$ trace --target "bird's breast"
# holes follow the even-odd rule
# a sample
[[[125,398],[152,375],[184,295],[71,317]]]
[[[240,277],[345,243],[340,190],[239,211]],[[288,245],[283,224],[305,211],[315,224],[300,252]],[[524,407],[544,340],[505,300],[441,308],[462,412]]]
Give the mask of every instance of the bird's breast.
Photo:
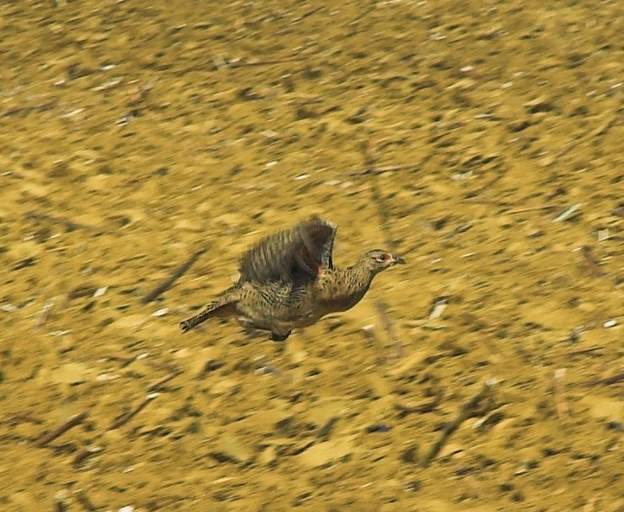
[[[345,311],[353,307],[361,300],[368,290],[368,283],[353,283],[339,275],[329,275],[326,280],[320,280],[315,291],[316,300],[315,302],[318,309],[323,315],[335,312]]]

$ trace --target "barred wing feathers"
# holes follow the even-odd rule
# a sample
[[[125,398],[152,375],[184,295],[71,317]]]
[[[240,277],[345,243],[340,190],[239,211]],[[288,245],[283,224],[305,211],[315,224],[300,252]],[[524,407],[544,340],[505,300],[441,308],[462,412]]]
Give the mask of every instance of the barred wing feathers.
[[[288,230],[280,231],[263,239],[244,254],[241,259],[240,267],[241,281],[252,281],[260,283],[289,280],[297,283],[315,280],[322,267],[333,268],[332,255],[336,226],[329,222],[314,216]]]

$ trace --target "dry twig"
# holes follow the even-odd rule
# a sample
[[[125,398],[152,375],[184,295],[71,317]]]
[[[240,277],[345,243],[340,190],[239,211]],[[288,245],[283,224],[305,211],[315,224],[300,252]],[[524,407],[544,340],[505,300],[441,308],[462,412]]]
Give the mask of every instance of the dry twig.
[[[377,203],[381,228],[388,248],[392,251],[396,251],[396,244],[391,234],[390,225],[390,210],[382,194],[378,181],[374,179],[371,182],[371,189],[373,200]],[[374,168],[374,158],[370,150],[370,145],[369,141],[362,143],[361,148],[366,169],[372,173]]]
[[[242,61],[228,62],[226,66],[227,68],[234,69],[246,67],[254,67],[271,65],[299,61],[300,59],[296,57],[292,57],[288,58],[261,61],[254,61],[250,62]]]
[[[68,420],[52,431],[48,433],[41,436],[37,443],[37,446],[44,447],[52,441],[74,427],[82,423],[88,416],[89,412],[84,410],[83,412],[75,415],[69,418]]]
[[[364,337],[370,344],[374,346],[378,354],[376,361],[377,365],[384,365],[386,362],[386,357],[385,357],[383,344],[377,335],[374,325],[365,325],[362,329],[362,333]]]
[[[558,418],[561,419],[568,414],[569,409],[568,406],[564,391],[564,387],[563,380],[565,376],[566,370],[565,368],[561,369],[557,369],[554,373],[553,388],[553,393],[555,401],[556,410]]]
[[[166,279],[157,286],[143,298],[142,303],[146,304],[156,299],[160,295],[170,288],[183,274],[187,272],[196,261],[206,250],[205,248],[197,251],[188,259],[185,262],[175,269],[171,276]]]
[[[488,380],[483,386],[480,391],[467,402],[462,405],[454,421],[448,424],[441,434],[440,438],[436,441],[422,461],[422,467],[428,467],[431,462],[438,454],[453,433],[460,427],[463,422],[473,416],[477,413],[477,409],[483,399],[490,393],[492,388],[496,382],[495,380]]]
[[[91,501],[83,489],[77,489],[74,494],[78,502],[81,504],[85,511],[90,512],[96,512],[97,508]]]
[[[401,416],[405,416],[413,413],[422,414],[432,412],[441,402],[443,397],[443,393],[440,389],[432,399],[422,400],[417,403],[410,403],[398,402],[394,404],[394,408],[398,411]]]
[[[182,373],[180,370],[175,370],[166,375],[165,376],[149,385],[147,389],[148,392],[155,391],[163,385]]]
[[[546,205],[530,207],[520,208],[506,212],[507,214],[511,215],[524,213],[528,212],[545,210],[552,209],[556,207],[555,205],[549,204],[551,205]]]
[[[50,312],[54,306],[54,303],[51,301],[46,301],[42,308],[40,315],[37,321],[36,326],[38,328],[44,326],[48,319],[50,314]]]
[[[574,350],[566,353],[567,356],[584,355],[602,351],[604,350],[604,347],[598,346],[595,346],[591,347]]]
[[[584,245],[579,249],[585,261],[587,269],[596,277],[600,277],[605,275],[605,272],[602,270],[598,261],[595,257],[590,246]]]
[[[149,393],[143,401],[138,404],[134,409],[122,415],[114,421],[109,428],[109,430],[113,430],[119,428],[125,424],[142,410],[148,403],[154,399],[159,396],[159,393]]]
[[[78,223],[64,217],[46,214],[47,213],[36,212],[32,211],[25,214],[26,219],[38,221],[46,221],[62,225],[69,231],[74,231],[80,229],[88,231],[97,234],[104,232],[102,228],[95,226]]]
[[[404,349],[401,340],[396,335],[396,331],[394,327],[394,323],[389,314],[387,304],[381,300],[377,300],[375,303],[376,310],[381,320],[384,329],[387,335],[394,345],[396,349],[397,357],[404,357]]]
[[[89,457],[102,451],[102,447],[86,447],[78,452],[72,461],[73,466],[78,466],[85,460]]]
[[[380,174],[387,172],[391,172],[410,169],[420,167],[422,163],[417,163],[403,164],[395,165],[391,165],[380,167],[370,167],[370,166],[359,169],[352,170],[347,173],[351,176],[358,176],[371,174],[375,175]]]
[[[67,511],[66,500],[64,496],[58,495],[54,497],[54,509],[53,507],[54,512],[65,512]]]
[[[624,372],[623,372],[604,378],[597,381],[592,382],[591,384],[613,385],[624,381]]]

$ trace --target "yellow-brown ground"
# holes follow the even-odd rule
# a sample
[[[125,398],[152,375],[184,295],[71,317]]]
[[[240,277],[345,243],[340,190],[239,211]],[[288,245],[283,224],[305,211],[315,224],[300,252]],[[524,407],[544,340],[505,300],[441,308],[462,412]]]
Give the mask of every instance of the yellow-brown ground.
[[[355,2],[65,1],[0,3],[0,510],[47,511],[64,499],[67,510],[114,510],[131,505],[135,511],[367,511],[624,510],[624,405],[621,379],[603,380],[624,371],[623,159],[624,4],[616,1],[507,2],[359,1]],[[182,336],[176,324],[234,279],[238,254],[253,240],[315,212],[340,224],[335,260],[346,264],[362,250],[394,243],[409,264],[379,276],[367,298],[353,311],[293,335],[285,345],[245,337],[235,324],[214,323]],[[499,381],[474,416],[462,424],[427,469],[421,462],[446,425],[489,378]],[[140,300],[197,250],[206,251],[172,288],[146,306]],[[40,448],[40,436],[86,410],[86,420]],[[405,353],[399,354],[374,306],[384,301]],[[366,173],[360,145],[367,142],[382,173]],[[115,429],[114,422],[153,393],[144,409]],[[431,304],[441,296],[449,302],[439,318],[430,318]],[[149,387],[172,372],[176,375],[161,386]]]

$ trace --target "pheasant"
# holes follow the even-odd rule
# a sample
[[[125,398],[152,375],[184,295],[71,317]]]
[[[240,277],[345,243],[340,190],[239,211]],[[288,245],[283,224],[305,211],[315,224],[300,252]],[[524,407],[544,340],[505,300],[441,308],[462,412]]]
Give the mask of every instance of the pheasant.
[[[243,254],[240,263],[240,278],[234,285],[224,291],[202,311],[179,324],[183,332],[189,331],[210,318],[220,318],[237,317],[243,327],[269,332],[273,341],[284,341],[293,329],[312,325],[329,313],[345,311],[356,305],[366,294],[374,277],[380,272],[397,264],[405,263],[403,259],[386,251],[377,249],[366,252],[351,266],[344,268],[334,267],[332,257],[336,225],[318,217],[314,216],[289,229],[280,231],[265,238]]]

